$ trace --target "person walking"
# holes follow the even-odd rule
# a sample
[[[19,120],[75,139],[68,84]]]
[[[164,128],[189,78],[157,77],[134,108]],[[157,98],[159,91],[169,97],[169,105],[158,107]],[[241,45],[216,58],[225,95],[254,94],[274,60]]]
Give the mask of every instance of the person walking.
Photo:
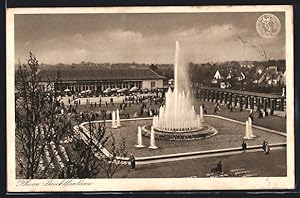
[[[265,153],[266,155],[270,153],[270,147],[268,142],[265,142]]]
[[[247,148],[247,145],[245,141],[243,141],[242,144],[242,148],[243,152],[246,152]]]
[[[215,105],[214,112],[214,114],[217,114],[217,105]]]
[[[135,158],[133,154],[131,154],[130,158],[131,170],[135,171],[136,167]]]
[[[220,112],[220,106],[218,102],[215,106],[214,113],[217,114]]]
[[[266,152],[266,141],[264,139],[262,146],[263,151]]]

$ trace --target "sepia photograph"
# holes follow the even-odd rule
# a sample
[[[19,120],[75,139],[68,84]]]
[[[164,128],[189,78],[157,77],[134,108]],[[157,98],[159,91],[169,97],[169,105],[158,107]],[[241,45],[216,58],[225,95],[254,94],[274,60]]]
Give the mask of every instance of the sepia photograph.
[[[7,13],[7,182],[8,192],[101,191],[188,190],[238,190],[291,189],[295,188],[294,118],[293,6],[270,5],[264,6],[126,7],[70,8],[8,8]]]

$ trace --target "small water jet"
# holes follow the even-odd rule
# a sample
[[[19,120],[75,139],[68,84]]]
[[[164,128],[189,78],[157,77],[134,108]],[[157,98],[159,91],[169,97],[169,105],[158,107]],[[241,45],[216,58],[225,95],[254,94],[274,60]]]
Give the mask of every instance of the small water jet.
[[[203,115],[203,106],[201,104],[200,109],[200,114],[199,115],[201,122],[204,122]]]
[[[245,122],[245,134],[244,139],[252,139],[249,133],[249,124],[248,120],[246,121]]]
[[[246,123],[245,126],[245,135],[244,139],[251,139],[257,136],[253,135],[252,124],[252,119],[249,117],[247,121],[244,123]]]
[[[137,148],[141,148],[145,147],[142,142],[142,130],[140,126],[138,126],[138,132],[137,137],[138,135],[138,140],[137,145],[134,146]]]
[[[252,123],[252,119],[249,117],[248,116],[249,129],[250,137],[253,138],[257,136],[253,135]]]
[[[116,122],[116,115],[114,110],[112,113],[112,128],[114,129],[118,128]]]
[[[157,149],[158,148],[155,143],[155,136],[154,132],[155,134],[154,128],[152,125],[151,128],[150,140],[150,144],[149,148],[152,149]]]
[[[117,127],[121,127],[120,120],[120,114],[119,109],[117,109],[116,114],[117,119],[116,123]]]

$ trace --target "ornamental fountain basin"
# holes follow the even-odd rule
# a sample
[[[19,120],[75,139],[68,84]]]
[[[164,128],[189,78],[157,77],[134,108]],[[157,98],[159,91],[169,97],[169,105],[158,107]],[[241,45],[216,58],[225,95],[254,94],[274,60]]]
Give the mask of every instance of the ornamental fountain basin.
[[[160,130],[156,128],[154,134],[156,139],[167,140],[197,140],[210,137],[217,134],[218,132],[215,128],[207,124],[203,123],[202,124],[202,128],[200,129],[195,129],[187,131],[186,129],[183,133],[183,131],[177,131],[169,130],[171,131],[165,130]],[[151,125],[144,125],[142,128],[142,134],[147,137],[150,137],[151,131]]]

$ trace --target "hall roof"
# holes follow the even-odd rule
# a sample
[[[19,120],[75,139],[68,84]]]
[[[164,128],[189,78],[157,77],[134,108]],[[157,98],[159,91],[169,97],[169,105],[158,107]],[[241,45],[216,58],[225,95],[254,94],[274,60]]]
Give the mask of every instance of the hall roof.
[[[126,69],[89,69],[85,70],[81,69],[65,70],[41,70],[40,73],[41,77],[41,81],[53,81],[58,75],[61,81],[90,81],[113,80],[152,80],[165,79],[167,78],[158,74],[152,70],[147,68],[137,69],[128,68]]]

